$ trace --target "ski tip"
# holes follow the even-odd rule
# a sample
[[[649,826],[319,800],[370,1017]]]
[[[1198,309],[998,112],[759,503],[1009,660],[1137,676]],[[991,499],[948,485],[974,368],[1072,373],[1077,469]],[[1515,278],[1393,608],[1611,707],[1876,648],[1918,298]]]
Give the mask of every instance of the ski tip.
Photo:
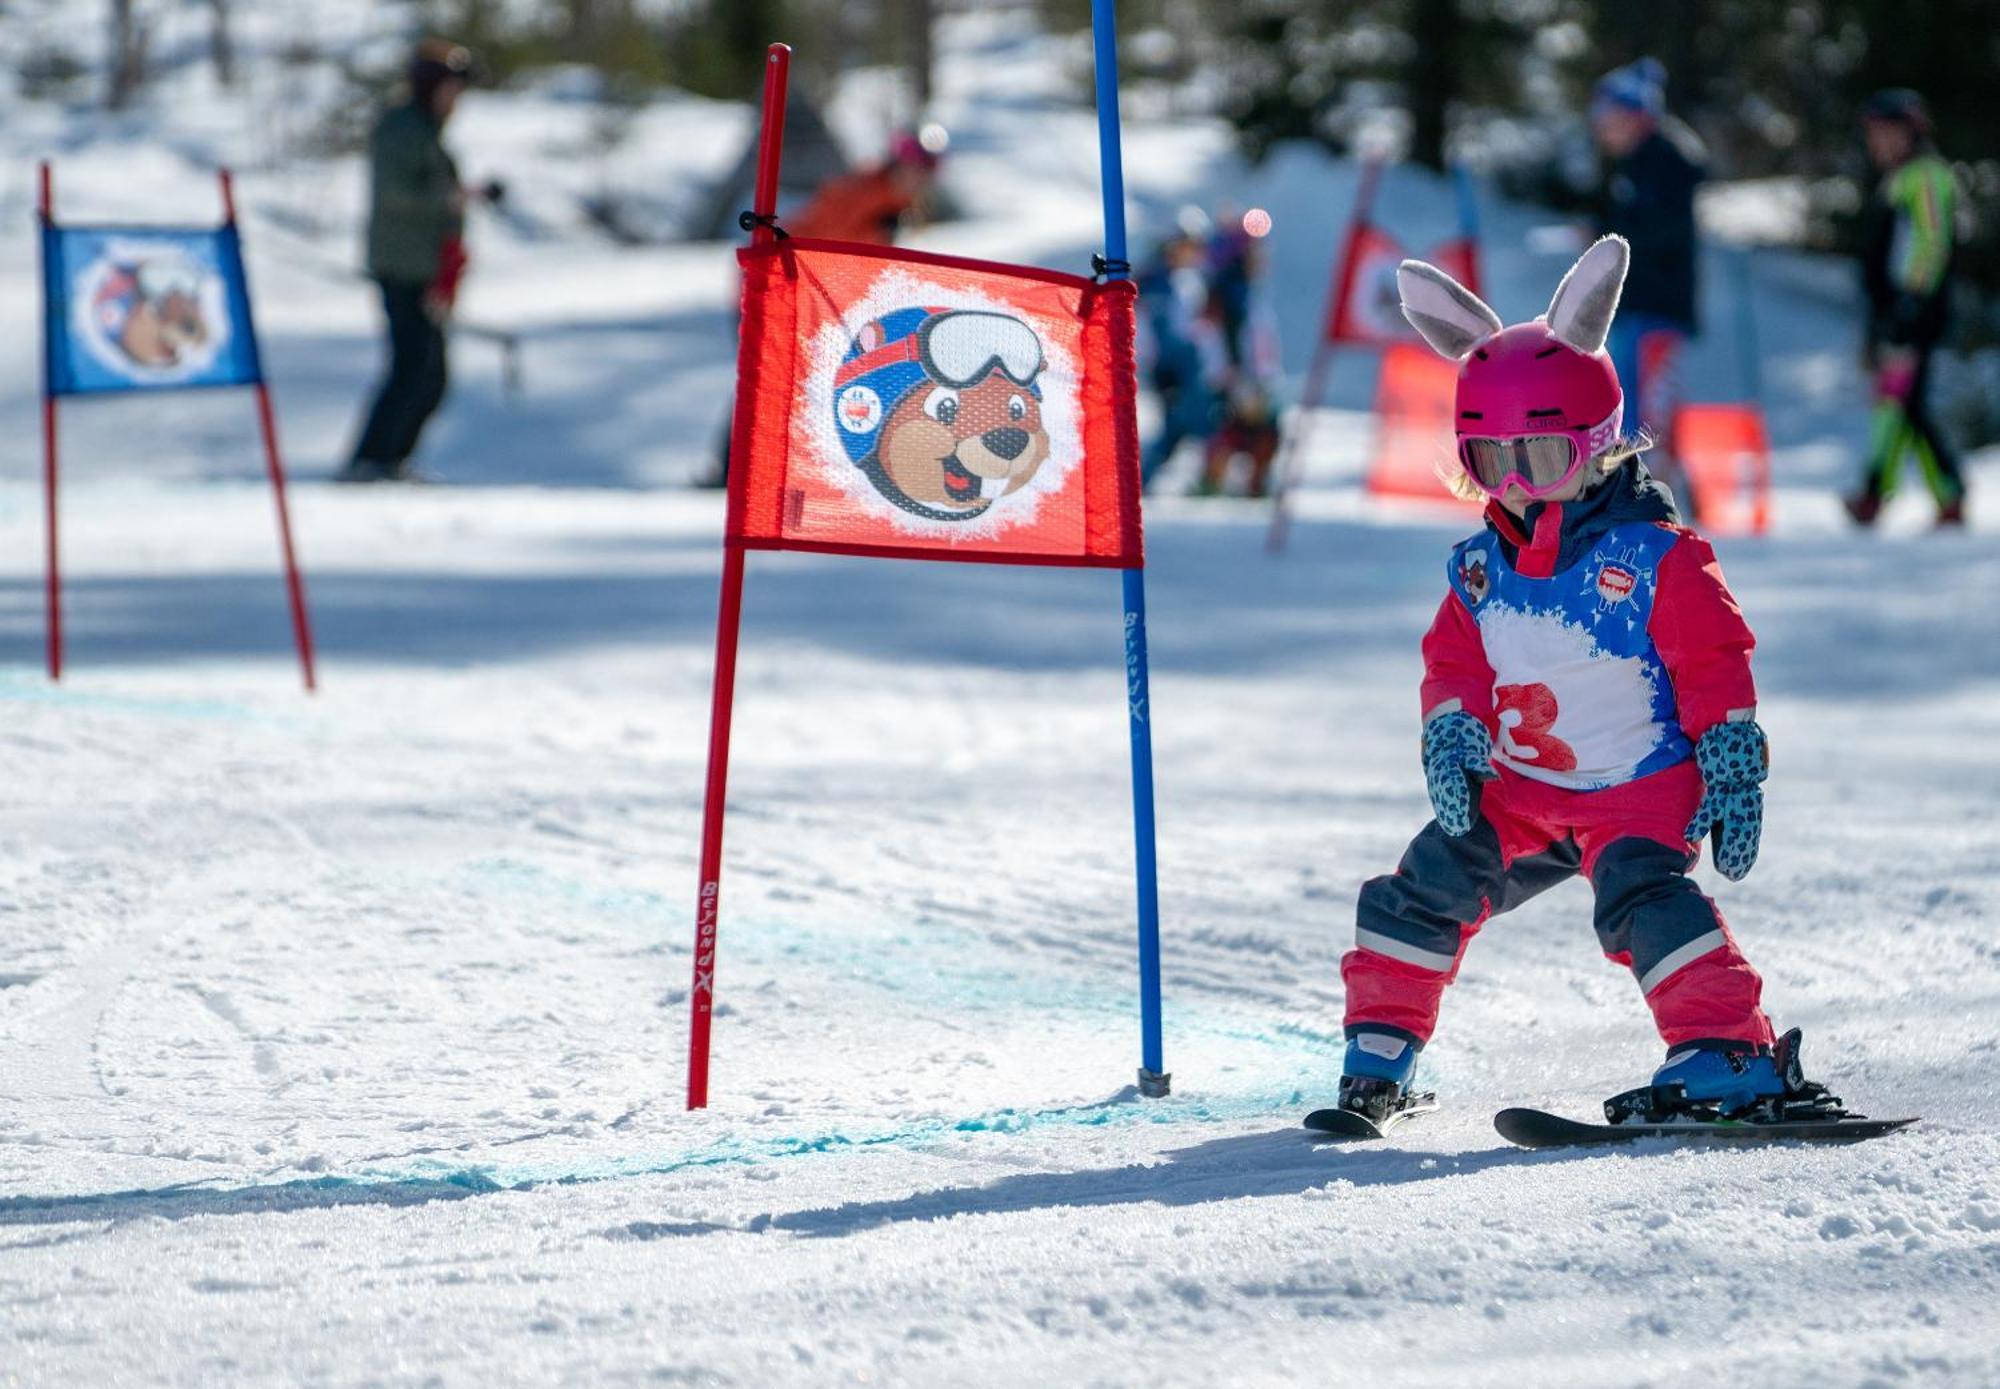
[[[1912,1117],[1884,1120],[1869,1120],[1863,1121],[1872,1126],[1880,1133],[1887,1133],[1896,1131],[1921,1122],[1921,1116],[1910,1116]]]
[[[1335,1141],[1353,1139],[1384,1139],[1408,1121],[1436,1112],[1439,1107],[1433,1094],[1426,1093],[1414,1096],[1401,1108],[1392,1111],[1379,1123],[1351,1110],[1334,1108],[1313,1111],[1301,1122],[1315,1137]]]
[[[1494,1127],[1501,1137],[1519,1146],[1530,1147],[1547,1146],[1551,1141],[1551,1129],[1560,1126],[1582,1128],[1586,1126],[1534,1109],[1511,1107],[1498,1111],[1493,1118]]]
[[[1315,1139],[1368,1140],[1383,1138],[1383,1130],[1367,1118],[1351,1111],[1337,1108],[1314,1110],[1301,1122]]]

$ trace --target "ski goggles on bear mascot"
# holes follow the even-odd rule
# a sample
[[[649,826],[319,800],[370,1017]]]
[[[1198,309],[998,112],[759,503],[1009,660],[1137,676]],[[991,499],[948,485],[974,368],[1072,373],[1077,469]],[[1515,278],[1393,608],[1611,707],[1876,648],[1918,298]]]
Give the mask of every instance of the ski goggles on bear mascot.
[[[1507,327],[1478,296],[1432,264],[1405,259],[1397,273],[1403,315],[1437,353],[1460,364],[1454,409],[1458,461],[1474,485],[1496,500],[1512,488],[1537,501],[1564,491],[1588,464],[1620,441],[1623,422],[1623,394],[1605,344],[1629,265],[1629,246],[1622,237],[1606,236],[1591,246],[1562,279],[1543,318]]]

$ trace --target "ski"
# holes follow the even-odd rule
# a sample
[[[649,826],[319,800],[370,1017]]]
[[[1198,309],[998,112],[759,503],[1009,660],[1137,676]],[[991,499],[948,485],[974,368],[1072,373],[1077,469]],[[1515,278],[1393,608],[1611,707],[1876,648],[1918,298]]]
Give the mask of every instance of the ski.
[[[1372,1140],[1384,1138],[1410,1119],[1434,1112],[1439,1107],[1433,1095],[1415,1096],[1410,1103],[1389,1113],[1379,1122],[1352,1110],[1333,1108],[1316,1110],[1306,1116],[1302,1125],[1317,1137],[1339,1141],[1350,1140]]]
[[[1495,1128],[1507,1141],[1529,1148],[1600,1145],[1655,1138],[1692,1139],[1730,1143],[1787,1141],[1853,1142],[1881,1136],[1917,1122],[1917,1118],[1873,1119],[1847,1111],[1825,1085],[1806,1080],[1800,1059],[1802,1033],[1794,1028],[1775,1041],[1771,1054],[1783,1089],[1742,1102],[1725,1115],[1717,1098],[1689,1099],[1681,1081],[1643,1086],[1611,1097],[1602,1104],[1606,1123],[1586,1123],[1536,1109],[1508,1108],[1495,1115]]]
[[[1875,1119],[1862,1116],[1768,1121],[1688,1120],[1655,1123],[1633,1122],[1614,1124],[1586,1123],[1536,1109],[1507,1108],[1495,1115],[1495,1130],[1512,1144],[1531,1149],[1612,1144],[1655,1138],[1686,1139],[1735,1143],[1788,1141],[1853,1142],[1881,1136],[1917,1122],[1917,1118]]]

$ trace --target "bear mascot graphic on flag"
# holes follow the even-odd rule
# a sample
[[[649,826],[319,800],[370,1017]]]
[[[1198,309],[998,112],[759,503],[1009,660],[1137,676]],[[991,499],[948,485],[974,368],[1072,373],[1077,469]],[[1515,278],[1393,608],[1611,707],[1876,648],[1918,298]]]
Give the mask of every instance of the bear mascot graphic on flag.
[[[896,310],[868,322],[857,332],[835,377],[835,409],[846,453],[881,495],[899,507],[928,520],[963,521],[983,515],[998,500],[1027,486],[1050,454],[1050,439],[1042,423],[1040,378],[1047,356],[1035,329],[1016,315],[983,310],[916,307]]]
[[[1043,499],[1060,492],[1082,456],[1077,372],[1062,344],[1023,310],[982,293],[892,271],[882,275],[817,338],[807,396],[824,476],[854,501],[899,531],[970,540],[1034,522]]]
[[[206,372],[231,339],[225,285],[213,269],[175,247],[135,240],[109,243],[77,272],[72,295],[74,333],[92,360],[124,382],[141,385],[176,384]]]
[[[172,367],[199,353],[211,337],[201,305],[201,272],[185,262],[169,259],[109,266],[102,271],[93,296],[94,317],[103,334],[131,363],[144,367]]]

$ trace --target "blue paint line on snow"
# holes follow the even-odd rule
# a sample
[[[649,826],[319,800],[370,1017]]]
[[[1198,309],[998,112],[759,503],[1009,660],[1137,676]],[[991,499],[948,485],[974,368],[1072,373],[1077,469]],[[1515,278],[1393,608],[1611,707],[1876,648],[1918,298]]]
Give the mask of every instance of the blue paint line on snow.
[[[699,1169],[736,1166],[997,1135],[1010,1136],[1038,1129],[1208,1124],[1283,1117],[1297,1112],[1317,1074],[1299,1077],[1299,1082],[1235,1095],[1141,1100],[1131,1086],[1109,1100],[1040,1109],[1003,1108],[956,1119],[942,1117],[871,1131],[774,1136],[766,1138],[727,1137],[693,1150],[675,1153],[643,1153],[565,1164],[451,1164],[427,1160],[392,1168],[370,1168],[342,1180],[360,1185],[439,1182],[484,1184],[495,1190],[516,1190],[663,1175]]]
[[[881,1127],[769,1135],[729,1134],[690,1149],[578,1157],[563,1162],[455,1163],[439,1158],[366,1163],[351,1173],[248,1186],[195,1184],[171,1190],[180,1205],[234,1194],[226,1209],[256,1210],[339,1203],[339,1192],[353,1192],[352,1199],[400,1202],[797,1160],[877,1148],[974,1141],[1040,1130],[1214,1124],[1288,1118],[1328,1085],[1336,1036],[1288,1022],[1260,1030],[1215,1009],[1171,1006],[1176,1036],[1251,1044],[1263,1050],[1262,1077],[1243,1091],[1193,1093],[1143,1101],[1130,1086],[1107,1099],[1041,1108],[1004,1107],[957,1117],[942,1115]],[[956,970],[923,964],[960,946],[992,948],[992,937],[953,923],[928,924],[911,941],[927,950],[869,952],[867,971],[855,971],[854,940],[793,922],[748,924],[738,932],[747,958],[828,966],[954,1013],[975,1007],[1017,1014],[1024,1009],[1123,1023],[1131,1016],[1130,994],[990,967]],[[656,891],[603,886],[558,875],[516,858],[488,858],[462,868],[459,883],[470,892],[545,899],[625,921],[653,933],[669,917],[670,903]],[[103,1201],[125,1206],[169,1192],[104,1193]],[[55,1201],[81,1210],[96,1197],[14,1198]]]
[[[636,1154],[570,1164],[452,1164],[425,1160],[397,1167],[369,1167],[350,1175],[333,1174],[248,1185],[184,1183],[158,1189],[0,1198],[0,1226],[82,1220],[276,1213],[351,1205],[407,1205],[485,1195],[818,1157],[925,1143],[968,1141],[1044,1128],[1206,1124],[1283,1116],[1304,1103],[1299,1089],[1197,1099],[1141,1100],[1132,1086],[1107,1100],[1041,1109],[1004,1108],[957,1120],[942,1117],[864,1133],[831,1132],[763,1138],[725,1138],[679,1154]]]
[[[864,1150],[1018,1135],[1035,1130],[1140,1126],[1205,1126],[1263,1120],[1295,1121],[1310,1107],[1329,1098],[1337,1072],[1316,1056],[1285,1077],[1236,1093],[1193,1093],[1161,1099],[1142,1099],[1131,1085],[1105,1100],[1043,1108],[1006,1107],[958,1118],[941,1117],[885,1128],[762,1137],[728,1136],[691,1150],[669,1153],[640,1153],[572,1163],[458,1164],[424,1159],[401,1167],[369,1167],[353,1176],[327,1179],[362,1185],[445,1183],[498,1191],[587,1183],[842,1154]],[[1426,1085],[1437,1083],[1447,1070],[1427,1064],[1419,1079]]]
[[[240,704],[219,700],[137,696],[79,689],[50,682],[43,673],[18,669],[0,671],[0,700],[208,721],[280,723],[292,722]]]
[[[871,1148],[921,1145],[1054,1128],[1227,1123],[1295,1115],[1311,1096],[1330,1088],[1342,1040],[1339,1033],[1287,1020],[1262,1028],[1220,1009],[1174,1002],[1169,1009],[1176,1037],[1252,1045],[1277,1062],[1259,1083],[1242,1092],[1197,1094],[1141,1102],[1130,1087],[1108,1100],[1044,1108],[1003,1108],[955,1118],[943,1116],[882,1128],[759,1136],[731,1135],[685,1151],[645,1152],[553,1163],[458,1164],[430,1157],[405,1164],[368,1166],[345,1180],[357,1183],[477,1182],[502,1190],[602,1181],[847,1153]],[[800,918],[742,923],[732,937],[744,963],[768,968],[781,962],[854,978],[855,982],[956,1014],[967,1012],[1062,1014],[1122,1024],[1131,1017],[1130,993],[989,964],[966,964],[964,953],[994,948],[992,935],[950,921],[926,921],[920,930],[894,938],[909,949],[867,949],[865,969],[858,969],[854,935],[805,925],[811,909],[802,905]],[[539,899],[657,933],[678,916],[677,904],[658,891],[589,882],[513,856],[475,859],[459,869],[459,884],[468,892],[503,898]],[[957,951],[956,963],[938,965]]]

